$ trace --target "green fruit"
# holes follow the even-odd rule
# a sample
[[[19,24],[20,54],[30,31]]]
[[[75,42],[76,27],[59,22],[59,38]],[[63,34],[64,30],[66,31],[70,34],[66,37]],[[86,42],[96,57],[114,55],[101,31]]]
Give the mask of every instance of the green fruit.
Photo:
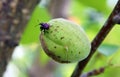
[[[69,63],[74,62],[81,61],[86,58],[89,54],[90,53],[91,45],[85,33],[82,28],[78,25],[72,22],[65,19],[59,18],[57,19],[53,19],[47,23],[50,26],[46,28],[44,28],[41,24],[42,31],[40,35],[40,39],[42,47],[46,54],[58,62],[63,63]]]

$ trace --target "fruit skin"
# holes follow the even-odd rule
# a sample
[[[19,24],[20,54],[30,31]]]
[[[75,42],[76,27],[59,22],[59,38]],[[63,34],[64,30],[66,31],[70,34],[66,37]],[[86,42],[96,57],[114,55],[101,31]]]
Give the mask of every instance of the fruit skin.
[[[44,31],[41,31],[40,38],[41,43],[42,47],[46,54],[58,62],[63,63],[69,63],[81,61],[86,58],[89,54],[90,53],[91,45],[89,41],[87,36],[83,30],[80,26],[72,22],[65,19],[59,18],[55,19],[53,19],[48,22],[47,24],[49,24],[49,29]]]

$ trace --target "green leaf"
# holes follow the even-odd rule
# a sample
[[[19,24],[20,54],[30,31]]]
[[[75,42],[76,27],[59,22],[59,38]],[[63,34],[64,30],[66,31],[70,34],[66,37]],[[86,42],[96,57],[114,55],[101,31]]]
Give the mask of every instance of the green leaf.
[[[20,43],[23,44],[27,44],[37,42],[39,42],[39,36],[40,32],[39,23],[42,22],[48,22],[46,21],[50,20],[50,16],[47,11],[46,8],[37,6],[34,11],[29,22],[28,23],[26,28],[22,36]]]
[[[98,50],[99,52],[107,56],[109,56],[113,54],[117,51],[119,47],[116,45],[108,44],[104,44],[102,45],[98,48]]]
[[[119,48],[118,52],[117,52],[108,58],[108,61],[106,61],[107,63],[106,64],[108,65],[106,69],[105,70],[104,74],[100,74],[100,75],[96,77],[120,77],[120,51],[119,53],[120,49]],[[104,63],[105,63],[105,62],[104,61]],[[102,63],[102,65],[103,65],[103,64]]]
[[[86,6],[94,8],[97,10],[106,14],[107,13],[111,10],[110,9],[107,5],[107,0],[96,0],[98,1],[94,0],[76,0],[79,2],[85,5]],[[105,11],[105,9],[106,9],[106,10]]]

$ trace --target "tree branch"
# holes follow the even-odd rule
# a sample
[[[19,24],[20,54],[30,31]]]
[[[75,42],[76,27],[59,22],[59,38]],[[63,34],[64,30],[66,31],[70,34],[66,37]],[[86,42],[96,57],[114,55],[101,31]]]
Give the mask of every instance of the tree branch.
[[[112,12],[103,26],[99,32],[94,39],[91,44],[91,51],[88,57],[82,61],[79,62],[76,67],[72,75],[70,76],[73,77],[79,77],[87,64],[90,60],[92,56],[96,51],[99,46],[103,41],[108,34],[114,26],[116,23],[117,22],[114,22],[113,18],[114,20],[114,16],[118,15],[120,12],[120,0],[118,0],[118,1],[115,7]]]
[[[0,77],[2,77],[3,74],[6,69],[6,67],[12,55],[13,51],[17,44],[18,46],[19,42],[19,41],[26,25],[28,20],[29,20],[29,18],[34,8],[38,3],[41,0],[32,0],[34,1],[30,0],[0,0]]]

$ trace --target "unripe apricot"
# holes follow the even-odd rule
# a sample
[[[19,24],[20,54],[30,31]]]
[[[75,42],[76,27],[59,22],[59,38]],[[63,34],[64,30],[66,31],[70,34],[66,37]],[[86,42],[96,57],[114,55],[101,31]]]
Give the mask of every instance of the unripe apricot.
[[[81,61],[86,58],[89,54],[90,53],[91,45],[89,41],[87,36],[82,28],[78,25],[68,20],[60,18],[56,18],[58,19],[53,19],[51,20],[47,23],[43,23],[39,24],[41,25],[41,30],[40,39],[42,47],[46,54],[58,62],[63,63],[70,63],[74,62]]]

